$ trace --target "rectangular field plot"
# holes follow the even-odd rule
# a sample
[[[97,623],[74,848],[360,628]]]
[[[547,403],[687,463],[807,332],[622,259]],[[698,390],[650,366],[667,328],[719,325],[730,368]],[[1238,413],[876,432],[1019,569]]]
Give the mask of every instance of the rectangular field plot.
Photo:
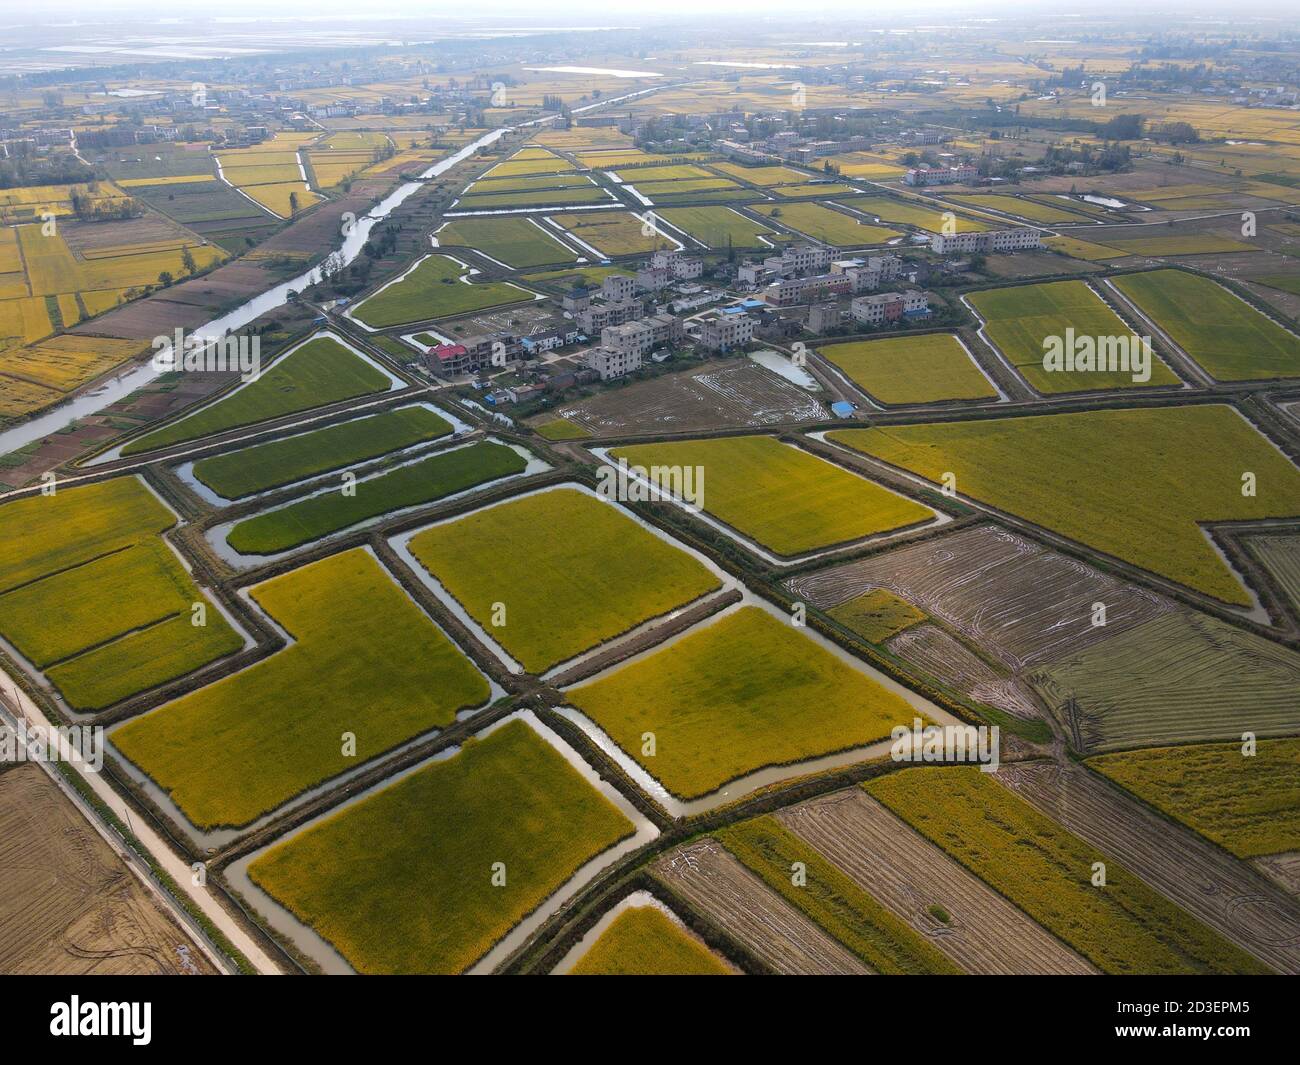
[[[1071,280],[973,292],[966,298],[985,322],[984,333],[1035,389],[1046,394],[1097,389],[1147,387],[1178,384],[1178,379],[1153,350],[1149,356],[1149,379],[1143,382],[1132,363],[1124,369],[1087,368],[1047,368],[1044,362],[1048,338],[1058,338],[1064,344],[1068,329],[1075,338],[1132,338],[1135,332],[1083,281]]]
[[[860,975],[870,972],[863,963],[836,940],[764,884],[711,837],[680,846],[662,857],[651,866],[651,874],[676,896],[688,902],[731,935],[773,971],[783,975]]]
[[[842,198],[842,202],[858,211],[877,217],[883,222],[911,225],[931,233],[942,233],[947,216],[954,216],[957,233],[983,231],[992,228],[990,224],[957,213],[948,205],[938,201],[902,200],[884,196],[856,196]]]
[[[454,207],[458,211],[489,211],[530,208],[560,207],[614,202],[608,192],[602,188],[589,184],[557,188],[494,192],[483,192],[479,183],[474,190],[461,196]]]
[[[661,217],[668,223],[713,249],[732,247],[743,248],[770,247],[760,239],[771,234],[771,230],[730,208],[721,206],[670,208],[660,212]]]
[[[410,406],[198,461],[194,466],[194,477],[226,499],[237,499],[380,456],[389,452],[446,436],[452,432],[452,425],[432,409],[421,406]]]
[[[892,338],[821,346],[818,351],[869,395],[884,404],[910,404],[954,400],[996,398],[998,393],[958,338],[952,334],[926,334],[921,336]]]
[[[1169,602],[994,525],[981,525],[792,578],[786,586],[799,598],[838,618],[875,589],[888,591],[943,622],[1014,672],[1067,656],[1173,609]],[[1094,602],[1106,603],[1106,626],[1092,625]]]
[[[509,282],[471,283],[468,268],[453,258],[443,255],[431,255],[422,259],[410,270],[358,304],[349,315],[372,329],[473,312],[534,298],[532,292]]]
[[[202,830],[246,825],[295,796],[416,736],[451,723],[459,711],[482,704],[489,696],[488,681],[410,599],[369,552],[357,548],[273,578],[251,589],[252,598],[292,637],[289,645],[259,662],[124,724],[110,735],[117,749],[164,790],[192,823]],[[342,734],[355,735],[356,755],[344,755]]]
[[[292,836],[257,857],[247,870],[252,881],[337,949],[359,972],[375,974],[460,973],[470,967],[590,860],[633,833],[633,824],[549,743],[525,722],[516,718],[481,738],[470,738],[452,757],[430,763],[387,787]],[[503,863],[504,885],[492,883],[496,863]]]
[[[240,648],[244,642],[197,586],[159,534],[176,523],[173,515],[136,478],[128,477],[58,492],[53,498],[35,497],[0,506],[0,531],[9,530],[0,566],[0,633],[53,682],[71,707],[94,711],[190,672]],[[196,604],[201,608],[203,624],[191,624]]]
[[[693,430],[728,426],[754,427],[787,421],[820,420],[829,416],[824,406],[799,387],[750,360],[746,359],[710,364],[709,368],[665,375],[612,392],[603,392],[558,410],[562,416],[592,433],[634,431],[649,425],[664,429]]]
[[[1251,598],[1202,530],[1199,523],[1300,515],[1300,471],[1233,408],[1220,404],[1193,407],[1096,411],[951,424],[892,426],[887,430],[843,430],[827,437],[940,483],[945,473],[955,474],[957,494],[969,496],[1231,604],[1251,606]],[[1242,470],[1255,472],[1260,488],[1255,496],[1242,495]]]
[[[831,863],[814,852],[771,815],[723,828],[716,834],[720,842],[775,891],[846,946],[875,972],[886,975],[955,975],[963,972],[956,964]],[[803,864],[807,882],[795,887],[790,872],[796,862]]]
[[[345,496],[342,485],[244,520],[233,526],[226,539],[231,548],[243,555],[273,555],[390,512],[435,501],[526,470],[527,460],[506,444],[486,440],[453,448],[348,484],[353,493]]]
[[[620,508],[570,487],[520,497],[420,531],[410,541],[410,552],[489,635],[529,672],[540,672],[715,590],[721,581],[694,558],[642,528]]]
[[[788,765],[870,744],[920,713],[911,703],[761,608],[742,607],[685,634],[665,646],[566,691],[569,702],[598,725],[629,756],[674,795],[687,801],[707,795],[733,780],[767,767]],[[644,755],[646,733],[655,736],[653,757]]]
[[[1300,339],[1215,282],[1181,270],[1159,270],[1116,277],[1112,283],[1208,372],[1221,381],[1251,380],[1300,375]]]
[[[818,241],[838,247],[851,247],[881,244],[903,235],[899,231],[871,224],[859,217],[815,203],[795,203],[776,206],[761,204],[753,206],[752,210]]]
[[[595,249],[598,254],[608,257],[647,254],[656,250],[677,248],[678,242],[658,233],[646,234],[647,223],[633,213],[625,211],[593,211],[550,216],[552,220],[582,243]]]
[[[1156,892],[1115,861],[1077,837],[974,767],[905,769],[863,784],[871,795],[1100,968],[1109,974],[1261,974],[1268,969]],[[1099,891],[1090,880],[1096,861],[1105,862],[1106,888]]]
[[[1097,972],[1089,963],[856,786],[776,812],[776,820],[903,920],[967,972],[983,975],[1031,974],[1076,975]]]
[[[1089,753],[1131,747],[1240,738],[1244,730],[1259,736],[1280,736],[1300,731],[1300,705],[1294,695],[1300,688],[1300,655],[1288,648],[1199,613],[1179,609],[1029,673],[1026,677],[1071,732],[1076,749]]]
[[[441,246],[458,245],[474,248],[493,259],[515,268],[526,268],[552,263],[572,262],[576,255],[529,218],[516,216],[505,216],[492,218],[470,218],[453,220],[438,230],[436,234]]]
[[[1246,541],[1248,548],[1279,586],[1294,610],[1300,612],[1300,534],[1286,534],[1250,536]]]
[[[610,453],[613,459],[625,459],[630,467],[697,467],[703,469],[703,507],[705,512],[755,542],[786,558],[933,520],[934,511],[825,460],[770,437],[756,436],[637,445],[617,448]]]
[[[333,335],[323,332],[293,348],[252,380],[191,415],[128,443],[122,450],[123,456],[152,450],[344,400],[388,390],[392,378]]]
[[[622,910],[568,971],[569,975],[593,976],[680,975],[731,975],[734,971],[717,957],[709,948],[657,905],[633,905]]]
[[[1300,739],[1262,740],[1253,756],[1244,757],[1242,743],[1169,747],[1104,755],[1090,759],[1088,765],[1163,812],[1184,823],[1242,859],[1300,850]]]

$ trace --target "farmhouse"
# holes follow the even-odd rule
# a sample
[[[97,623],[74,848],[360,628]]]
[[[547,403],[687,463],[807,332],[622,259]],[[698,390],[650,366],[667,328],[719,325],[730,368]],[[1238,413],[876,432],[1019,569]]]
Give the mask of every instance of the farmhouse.
[[[583,358],[586,366],[597,373],[601,381],[606,381],[624,376],[641,368],[644,361],[640,351],[620,352],[604,347],[597,347],[589,350]]]
[[[938,254],[976,254],[1010,252],[1043,248],[1041,231],[1025,227],[954,234],[935,234],[931,239],[931,248]]]
[[[851,315],[856,322],[873,327],[902,320],[929,316],[930,312],[926,292],[915,290],[902,292],[889,292],[869,295],[856,298],[851,303]]]
[[[914,186],[927,186],[971,182],[979,177],[978,167],[959,165],[950,167],[922,167],[909,169],[904,178],[906,184]]]
[[[742,313],[736,314],[728,314],[724,312],[715,312],[700,321],[699,343],[706,349],[721,352],[726,352],[742,346],[751,341],[754,335],[755,321],[750,315]]]

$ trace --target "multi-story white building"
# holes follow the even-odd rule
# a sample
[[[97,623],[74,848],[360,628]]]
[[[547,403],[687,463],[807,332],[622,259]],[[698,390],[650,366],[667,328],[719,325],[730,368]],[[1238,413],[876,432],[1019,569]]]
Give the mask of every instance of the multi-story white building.
[[[909,169],[904,178],[905,183],[912,186],[927,186],[971,182],[979,177],[978,167],[963,165],[947,167],[922,167]]]
[[[643,364],[643,356],[638,352],[617,352],[602,346],[590,349],[584,356],[585,365],[597,373],[602,381],[618,378],[640,369]]]
[[[619,302],[635,298],[637,289],[636,280],[632,277],[620,274],[612,274],[604,279],[601,288],[601,296],[606,300],[612,302]]]
[[[860,324],[876,327],[910,318],[924,317],[930,314],[926,293],[917,289],[899,292],[887,292],[858,297],[852,300],[850,307],[851,317]]]
[[[641,300],[629,299],[621,301],[593,303],[587,308],[576,313],[574,318],[580,329],[589,336],[600,334],[605,327],[636,320],[644,316],[645,308]]]
[[[727,352],[743,346],[753,340],[755,321],[749,314],[730,314],[718,312],[702,319],[699,341],[702,346],[712,351]]]
[[[1043,247],[1041,231],[1026,227],[1017,227],[1012,229],[962,233],[948,235],[936,233],[931,239],[931,248],[938,254],[968,254],[1007,253],[1023,250],[1039,249]]]

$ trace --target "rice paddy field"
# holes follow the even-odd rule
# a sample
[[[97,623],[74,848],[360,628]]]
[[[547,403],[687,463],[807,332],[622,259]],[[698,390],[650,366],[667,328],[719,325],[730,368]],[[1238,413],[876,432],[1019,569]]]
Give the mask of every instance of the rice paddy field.
[[[850,877],[811,848],[773,816],[766,816],[720,829],[716,838],[770,887],[853,952],[876,973],[884,975],[958,975],[964,971],[905,922],[860,887]],[[792,883],[791,868],[802,862],[807,880],[798,887]]]
[[[13,502],[0,507],[0,532],[8,530],[0,566],[0,633],[49,678],[72,708],[89,712],[182,676],[241,648],[243,640],[193,581],[179,559],[159,537],[176,522],[173,515],[137,478],[125,477]],[[195,604],[201,605],[203,624],[193,624]]]
[[[568,487],[521,497],[421,531],[409,542],[412,554],[501,646],[530,672],[540,672],[716,589],[720,581],[694,558],[643,529],[620,508]],[[504,604],[505,624],[493,625],[494,604]]]
[[[791,557],[932,520],[933,511],[858,475],[771,437],[754,436],[625,446],[611,452],[612,459],[625,459],[631,467],[698,467],[697,481],[702,487],[705,512],[780,556]]]
[[[443,437],[453,432],[450,422],[427,406],[411,406],[346,422],[315,431],[200,460],[194,464],[194,476],[219,495],[234,500],[374,458],[395,450]]]
[[[789,624],[756,607],[743,606],[622,667],[565,691],[569,702],[603,729],[619,747],[673,794],[686,801],[710,794],[736,778],[769,766],[784,766],[881,740],[895,724],[910,723],[917,712],[907,701],[840,659]],[[653,754],[646,755],[645,734],[654,736]]]
[[[669,208],[660,212],[661,217],[667,222],[712,249],[733,247],[740,248],[759,248],[768,247],[761,238],[771,235],[771,230],[730,208],[723,206],[703,206],[699,207]]]
[[[1039,223],[1059,223],[1076,224],[1087,220],[1085,216],[1048,203],[1044,203],[1022,197],[996,194],[962,196],[958,199],[954,197],[960,204],[993,210]]]
[[[1102,755],[1088,760],[1088,765],[1149,804],[1204,835],[1241,859],[1300,850],[1300,739],[1261,740],[1253,754],[1245,755],[1242,743],[1177,746]]]
[[[358,355],[333,335],[323,332],[290,350],[254,379],[198,411],[124,445],[122,455],[137,454],[344,400],[388,390],[390,376]]]
[[[1029,672],[1026,678],[1072,734],[1075,748],[1089,753],[1137,747],[1240,738],[1245,730],[1260,736],[1282,736],[1300,731],[1300,711],[1293,696],[1300,683],[1300,655],[1288,648],[1199,613],[1174,611]]]
[[[466,447],[439,452],[371,477],[360,478],[347,486],[353,494],[344,494],[344,486],[305,497],[298,501],[238,522],[230,531],[226,541],[235,550],[246,556],[276,554],[394,511],[432,502],[524,471],[527,461],[507,445],[483,440]]]
[[[533,293],[513,283],[492,281],[477,283],[471,281],[469,268],[448,256],[435,254],[424,257],[408,272],[360,302],[352,309],[351,316],[372,329],[480,311],[534,298]]]
[[[1263,974],[1269,969],[1154,891],[1124,867],[1057,824],[974,767],[905,769],[863,784],[868,793],[1108,974]],[[1100,890],[1092,885],[1093,862],[1105,862],[1106,887]]]
[[[1100,261],[1124,257],[1125,253],[1114,248],[1069,236],[1056,235],[1044,237],[1043,242],[1046,247],[1063,253],[1073,258],[1089,261]]]
[[[221,179],[277,217],[287,219],[321,201],[323,197],[308,186],[298,150],[319,134],[281,131],[268,140],[248,148],[224,150],[216,153]]]
[[[1178,408],[1112,410],[986,420],[956,424],[891,426],[889,430],[846,430],[833,432],[828,438],[939,483],[947,472],[955,474],[957,491],[1230,604],[1250,606],[1251,598],[1202,532],[1200,523],[1295,515],[1300,512],[1300,471],[1231,406],[1202,405]],[[1255,496],[1242,495],[1242,469],[1256,472],[1260,488]],[[1204,448],[1205,440],[1216,440],[1216,448]]]
[[[455,219],[438,230],[437,237],[441,246],[463,246],[477,249],[487,256],[514,268],[526,268],[548,264],[574,261],[575,254],[529,218],[516,216]]]
[[[1246,540],[1249,549],[1278,584],[1294,610],[1300,611],[1300,534],[1257,535]]]
[[[592,858],[632,833],[633,825],[526,722],[514,719],[484,737],[467,740],[452,758],[434,762],[275,845],[251,863],[248,873],[254,882],[335,947],[360,973],[462,973]],[[505,885],[492,885],[494,863],[504,866]]]
[[[991,224],[961,214],[946,204],[938,201],[914,200],[903,200],[882,196],[854,196],[842,198],[842,202],[858,211],[877,217],[883,222],[909,225],[931,233],[942,233],[947,215],[953,215],[957,233],[984,231],[992,228]]]
[[[985,322],[984,332],[1033,388],[1046,395],[1098,389],[1154,387],[1179,384],[1178,378],[1153,350],[1150,355],[1150,375],[1148,381],[1135,381],[1133,370],[1084,369],[1049,369],[1043,365],[1047,338],[1065,338],[1069,328],[1077,338],[1133,337],[1136,331],[1125,323],[1084,281],[1070,280],[972,292],[966,298]]]
[[[630,906],[620,913],[569,971],[568,975],[589,976],[694,976],[731,975],[732,971],[702,943],[655,905]]]
[[[955,334],[934,333],[914,336],[825,345],[817,350],[874,399],[886,404],[913,404],[952,400],[997,398],[998,393]]]
[[[459,198],[456,204],[457,211],[490,211],[523,208],[560,207],[606,203],[612,205],[613,201],[608,192],[597,186],[587,183],[579,185],[510,191],[492,191],[490,186],[485,191],[483,182],[479,182],[474,187]]]
[[[625,211],[595,211],[580,213],[551,215],[551,220],[583,243],[595,249],[599,254],[609,257],[648,254],[656,250],[676,248],[677,243],[658,233],[645,234],[646,223],[635,214]]]
[[[1300,338],[1213,281],[1182,270],[1167,269],[1118,276],[1111,282],[1164,330],[1190,356],[1216,379],[1230,381],[1300,376]]]
[[[900,232],[885,227],[873,225],[848,213],[837,211],[818,203],[795,203],[778,205],[760,204],[752,206],[752,210],[818,241],[838,247],[854,247],[881,244],[902,236]]]
[[[873,643],[879,644],[900,632],[924,620],[926,615],[911,604],[884,588],[875,588],[827,609],[828,615],[854,632]]]
[[[261,661],[124,724],[109,737],[116,749],[163,789],[196,828],[243,827],[297,795],[420,734],[449,725],[459,711],[482,704],[489,697],[489,683],[457,647],[423,613],[368,551],[355,548],[255,585],[251,596],[292,638],[289,644]],[[345,753],[345,734],[355,736],[355,753]]]

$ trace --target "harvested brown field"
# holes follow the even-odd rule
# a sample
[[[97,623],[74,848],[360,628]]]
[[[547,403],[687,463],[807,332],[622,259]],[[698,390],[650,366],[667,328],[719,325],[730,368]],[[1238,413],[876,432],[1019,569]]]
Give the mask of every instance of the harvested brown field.
[[[1075,764],[1039,761],[1004,764],[994,778],[1092,846],[1111,856],[1136,876],[1221,935],[1279,971],[1291,974],[1300,973],[1300,904],[1281,893],[1248,866],[1190,830],[1139,804],[1092,772]]]
[[[39,766],[26,762],[0,772],[0,974],[95,975],[213,974],[216,970]]]
[[[695,907],[781,975],[867,974],[869,970],[840,944],[782,899],[714,840],[708,837],[678,848],[659,858],[650,869],[671,891]]]
[[[1015,678],[1002,675],[945,630],[934,624],[924,624],[912,627],[889,640],[885,645],[891,652],[923,672],[980,703],[997,708],[1024,719],[1035,719],[1043,716],[1028,689]]]
[[[851,788],[779,811],[775,817],[916,929],[972,974],[1089,974],[1096,969],[860,789]]]
[[[560,408],[557,413],[595,434],[620,434],[628,432],[682,432],[725,427],[755,427],[793,421],[812,421],[830,417],[823,405],[799,388],[746,358],[664,376],[614,391],[606,391],[581,402]]]
[[[1043,547],[996,525],[980,525],[857,561],[797,576],[786,583],[792,592],[821,609],[830,608],[876,586],[886,588],[944,622],[1015,672],[1074,653],[1169,611],[1173,604],[1149,591],[1126,584],[1087,565]],[[1106,603],[1106,625],[1092,625],[1093,603]]]

